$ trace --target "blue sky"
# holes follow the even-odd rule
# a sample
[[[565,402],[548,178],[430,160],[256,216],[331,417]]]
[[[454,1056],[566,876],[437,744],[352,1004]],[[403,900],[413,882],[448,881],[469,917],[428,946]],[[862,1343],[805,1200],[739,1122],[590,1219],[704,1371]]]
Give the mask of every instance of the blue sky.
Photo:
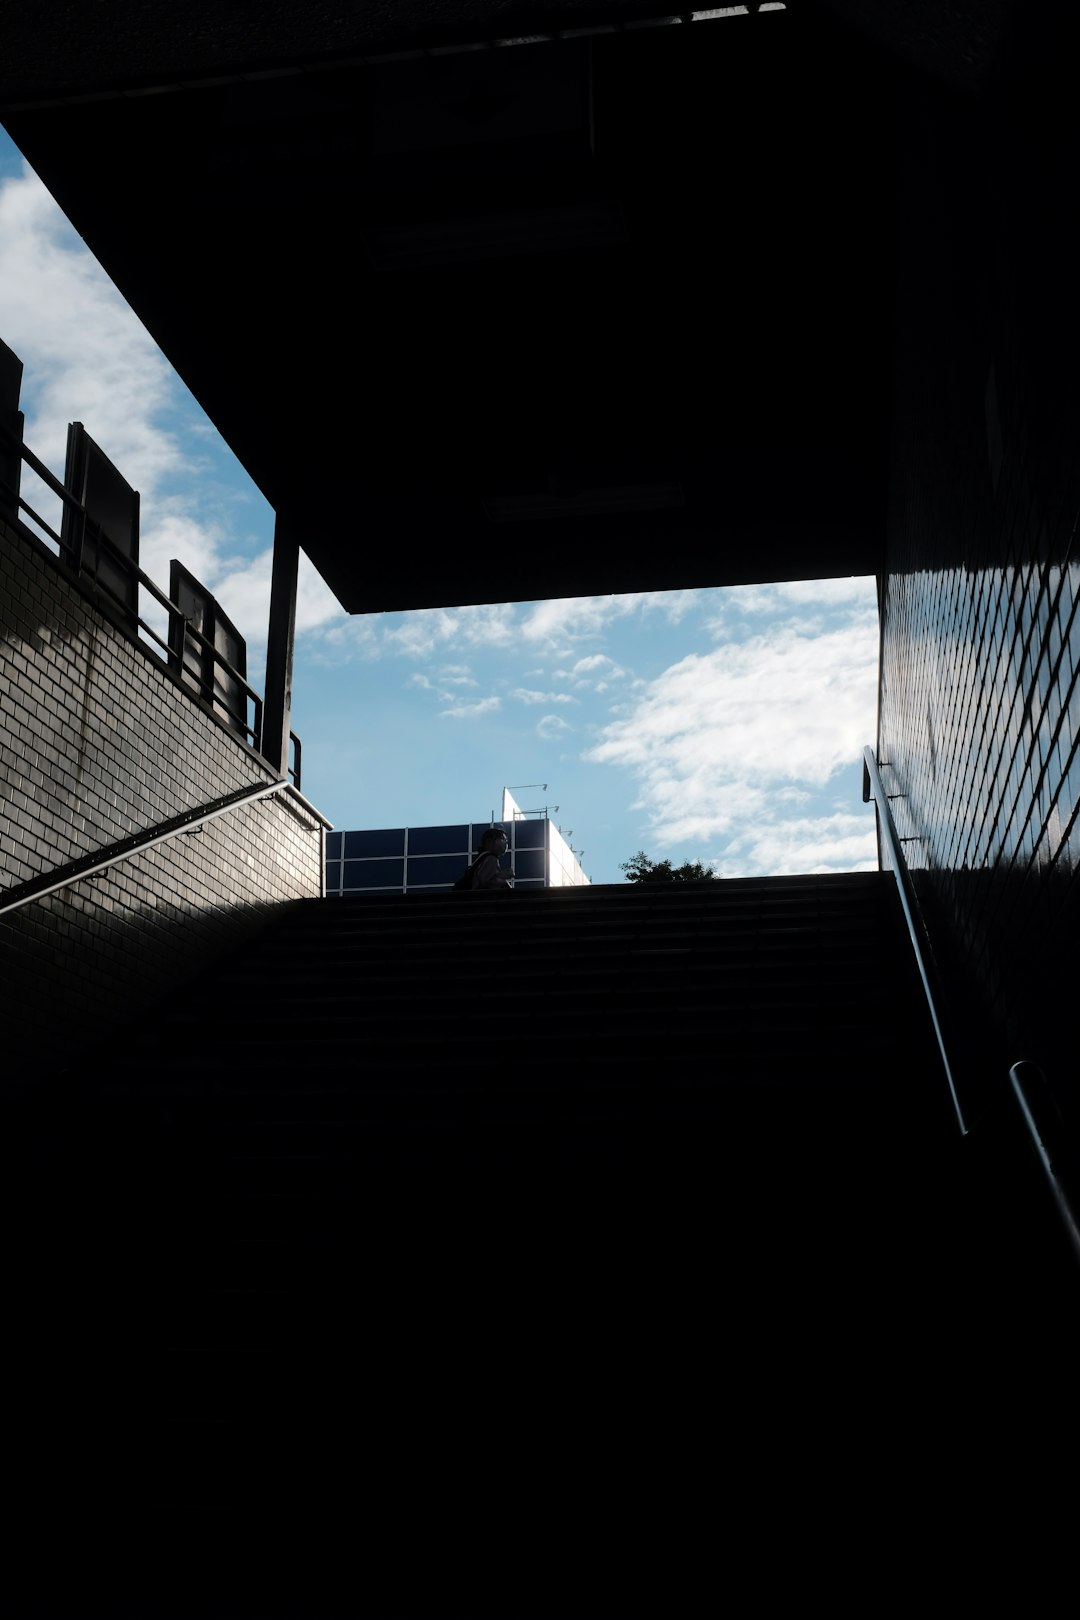
[[[876,868],[873,807],[861,804],[861,752],[876,727],[877,613],[873,578],[346,616],[312,567],[302,563],[292,725],[303,741],[303,792],[339,828],[415,825],[479,821],[498,809],[504,784],[526,810],[548,806],[594,882],[622,882],[620,863],[642,849],[653,858],[700,859],[730,877]],[[9,140],[0,130],[0,336],[23,359],[27,445],[61,476],[68,422],[79,419],[141,495],[143,569],[161,586],[175,556],[214,593],[248,642],[249,675],[262,688],[274,514]]]

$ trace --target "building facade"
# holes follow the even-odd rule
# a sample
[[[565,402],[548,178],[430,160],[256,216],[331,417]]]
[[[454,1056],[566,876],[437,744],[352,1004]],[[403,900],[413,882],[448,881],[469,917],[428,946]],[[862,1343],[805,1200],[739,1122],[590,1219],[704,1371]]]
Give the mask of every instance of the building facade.
[[[125,559],[94,522],[95,502],[55,479],[67,513],[86,519],[94,543],[76,547],[68,521],[52,538],[20,502],[20,474],[25,454],[18,403],[22,364],[0,341],[0,971],[4,988],[6,1057],[4,1091],[22,1091],[43,1061],[62,1065],[73,1050],[84,1051],[251,936],[277,906],[321,894],[326,819],[303,798],[291,777],[279,779],[245,723],[248,686],[229,673],[242,703],[222,703],[224,661],[176,603],[172,616],[180,637],[153,639],[138,615],[138,595],[152,588],[137,566],[137,543]],[[197,680],[187,651],[197,644],[211,667],[206,681]],[[108,569],[94,566],[97,550],[110,561]]]
[[[902,101],[905,138],[898,170],[897,215],[910,223],[897,237],[897,322],[886,557],[880,584],[881,636],[878,747],[884,781],[947,990],[974,1110],[993,1099],[1009,1059],[1037,1060],[1056,1080],[1062,1111],[1075,1113],[1075,1001],[1070,987],[1080,913],[1080,426],[1078,322],[1070,285],[1077,227],[1064,199],[1076,142],[1048,62],[1037,83],[1020,75],[1006,94],[963,102],[933,79],[908,81]]]
[[[517,890],[583,886],[591,882],[558,826],[544,812],[526,813],[519,808],[508,791],[504,790],[502,820],[477,823],[328,832],[326,842],[326,896],[398,892],[436,892],[450,890],[479,852],[484,835],[493,824],[506,832],[509,847],[501,866]]]

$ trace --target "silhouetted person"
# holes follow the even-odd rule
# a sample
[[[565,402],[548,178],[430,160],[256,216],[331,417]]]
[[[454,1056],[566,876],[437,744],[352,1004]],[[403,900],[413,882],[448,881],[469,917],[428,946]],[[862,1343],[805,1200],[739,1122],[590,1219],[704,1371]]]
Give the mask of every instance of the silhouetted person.
[[[507,874],[500,869],[500,862],[509,847],[506,832],[501,827],[491,826],[483,835],[479,854],[455,887],[472,890],[510,890],[513,886],[513,873]]]

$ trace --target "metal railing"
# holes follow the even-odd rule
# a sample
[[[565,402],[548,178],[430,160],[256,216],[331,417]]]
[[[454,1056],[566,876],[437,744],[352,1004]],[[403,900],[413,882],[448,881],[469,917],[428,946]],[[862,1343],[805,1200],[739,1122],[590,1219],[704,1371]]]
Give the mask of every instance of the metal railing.
[[[1080,1264],[1080,1223],[1077,1194],[1080,1189],[1080,1167],[1067,1130],[1058,1113],[1046,1075],[1036,1063],[1021,1059],[1008,1069],[1009,1085],[1029,1142],[1050,1193],[1075,1258]],[[916,921],[917,901],[874,752],[868,745],[864,750],[863,801],[874,799],[880,833],[894,870],[901,902],[962,1136],[970,1134],[958,1096],[922,941],[923,931]]]
[[[863,803],[874,799],[880,836],[886,847],[896,880],[905,922],[912,945],[947,1083],[954,1112],[961,1135],[967,1136],[969,1129],[960,1101],[925,949],[923,931],[916,920],[917,901],[875,755],[868,745],[863,754]]]
[[[242,805],[285,791],[296,793],[288,779],[280,779],[268,784],[254,784],[172,818],[82,857],[77,858],[8,890],[0,903],[0,916],[18,909],[80,880],[97,874],[117,863],[180,834],[192,833],[207,823]],[[306,810],[312,808],[302,801]]]
[[[1047,1078],[1039,1066],[1027,1059],[1013,1064],[1009,1071],[1010,1086],[1075,1259],[1080,1263],[1080,1228],[1073,1191],[1077,1186],[1076,1156],[1067,1146],[1067,1136],[1055,1111]]]
[[[146,638],[155,645],[145,649],[179,677],[186,691],[194,691],[229,729],[244,737],[258,753],[262,753],[263,698],[166,593],[100,529],[77,498],[23,442],[0,424],[0,440],[19,457],[73,515],[74,545],[68,541],[19,492],[16,516],[22,513],[57,546],[60,555],[76,573],[84,590],[88,581],[92,582],[91,596],[135,640]],[[164,637],[120,596],[87,560],[86,533],[93,535],[95,557],[105,553],[113,567],[147,591],[164,610],[170,627],[183,626],[182,640],[193,640],[214,668],[251,704],[251,721],[223,703],[213,684],[175,652],[168,636]],[[301,743],[296,734],[290,731],[291,755],[288,778],[296,789],[301,787]],[[4,487],[10,503],[13,493]]]

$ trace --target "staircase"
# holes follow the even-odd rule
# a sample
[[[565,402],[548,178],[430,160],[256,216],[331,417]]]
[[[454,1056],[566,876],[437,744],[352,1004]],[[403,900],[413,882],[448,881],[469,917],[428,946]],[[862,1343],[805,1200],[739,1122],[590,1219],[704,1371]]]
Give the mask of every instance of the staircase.
[[[924,1011],[906,999],[915,982],[890,881],[877,873],[835,878],[800,878],[482,894],[392,895],[303,903],[284,910],[244,955],[186,989],[163,1042],[152,1024],[131,1040],[129,1053],[110,1051],[95,1089],[129,1094],[327,1096],[412,1098],[496,1084],[499,1095],[626,1089],[630,1080],[654,1092],[658,1072],[680,1091],[708,1092],[715,1104],[764,1083],[801,1094],[811,1075],[864,1089],[869,1048],[876,1047],[892,1077],[928,1056]]]
[[[141,1513],[143,1545],[182,1523],[200,1559],[168,1558],[171,1585],[131,1589],[108,1613],[479,1615],[631,1613],[652,1580],[670,1613],[713,1612],[708,1583],[717,1544],[767,1516],[815,1515],[826,1477],[863,1535],[869,1498],[916,1445],[939,1441],[942,1403],[966,1415],[1017,1315],[1063,1354],[1059,1252],[1031,1173],[1010,1144],[960,1142],[889,877],[858,875],[471,895],[405,895],[303,903],[283,911],[253,945],[74,1072],[24,1099],[10,1155],[36,1339],[30,1361],[45,1428],[84,1435],[72,1483],[92,1496],[107,1472],[118,1518]],[[237,1525],[277,1526],[271,1563],[232,1564],[231,1586],[207,1587],[208,1546],[236,1555]],[[301,1524],[318,1535],[322,1553],[294,1557]]]

